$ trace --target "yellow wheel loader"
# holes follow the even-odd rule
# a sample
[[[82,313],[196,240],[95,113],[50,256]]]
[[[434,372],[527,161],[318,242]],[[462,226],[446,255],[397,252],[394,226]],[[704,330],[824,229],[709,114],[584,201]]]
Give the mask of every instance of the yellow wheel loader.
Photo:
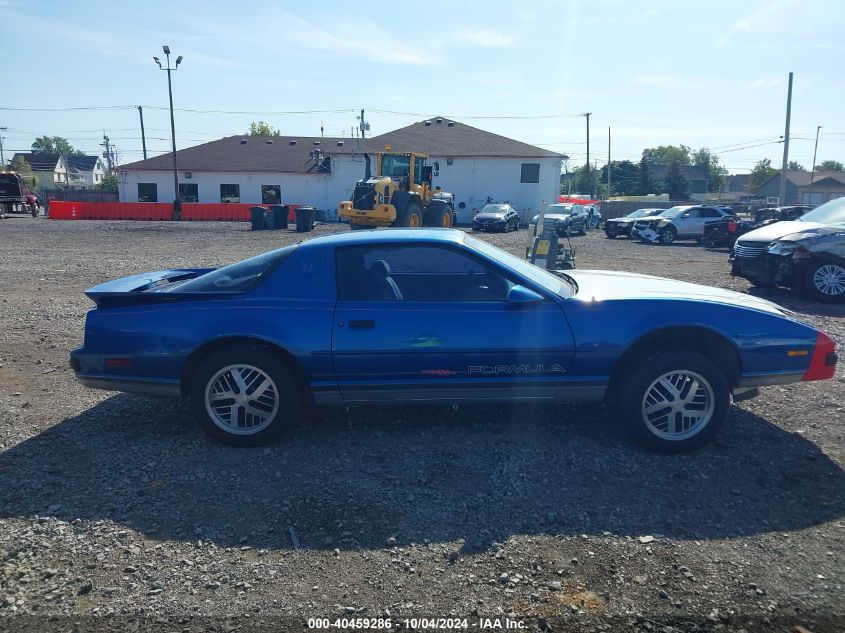
[[[453,195],[442,191],[438,188],[432,189],[433,167],[426,165],[427,156],[416,153],[392,153],[389,145],[384,152],[376,153],[376,176],[371,176],[371,158],[365,153],[365,177],[357,182],[351,200],[341,202],[338,211],[339,217],[348,221],[352,229],[360,229],[395,226],[404,227],[452,227],[456,218],[453,208]]]

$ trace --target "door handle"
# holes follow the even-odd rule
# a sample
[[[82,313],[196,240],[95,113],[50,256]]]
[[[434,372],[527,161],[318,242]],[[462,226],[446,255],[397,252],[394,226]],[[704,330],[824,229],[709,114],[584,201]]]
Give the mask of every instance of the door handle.
[[[349,323],[350,329],[359,329],[357,330],[373,329],[375,324],[375,320],[350,320]]]

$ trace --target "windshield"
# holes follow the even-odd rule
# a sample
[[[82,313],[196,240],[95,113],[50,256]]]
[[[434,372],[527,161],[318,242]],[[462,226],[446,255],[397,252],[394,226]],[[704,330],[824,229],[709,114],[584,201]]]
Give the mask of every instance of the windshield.
[[[630,213],[627,217],[632,218],[637,218],[647,216],[654,216],[658,215],[661,211],[660,209],[639,209]]]
[[[477,240],[469,236],[465,236],[465,243],[472,248],[486,255],[495,261],[525,277],[549,291],[561,297],[572,297],[577,291],[577,287],[572,279],[564,275],[559,277],[488,243]]]
[[[546,214],[570,214],[572,210],[572,205],[551,205],[546,209]]]
[[[179,292],[243,292],[253,288],[288,257],[297,246],[293,245],[256,256],[213,271],[177,286]],[[168,290],[175,289],[177,287],[168,287]]]
[[[660,217],[669,218],[673,218],[678,216],[686,211],[690,207],[684,206],[677,206],[666,210],[659,214]]]
[[[800,221],[832,225],[845,224],[845,197],[841,197],[830,201],[810,212],[800,217]]]
[[[485,205],[481,211],[481,213],[492,214],[498,214],[507,212],[508,208],[507,205],[487,204],[489,205]]]
[[[408,176],[410,171],[410,156],[391,154],[387,154],[382,157],[382,175],[393,178],[398,178]]]

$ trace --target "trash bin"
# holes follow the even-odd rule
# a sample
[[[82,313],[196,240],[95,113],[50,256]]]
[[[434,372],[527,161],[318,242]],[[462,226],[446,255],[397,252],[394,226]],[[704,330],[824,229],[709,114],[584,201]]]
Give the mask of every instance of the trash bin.
[[[271,205],[270,209],[272,213],[274,226],[275,230],[288,228],[288,219],[289,207],[286,205]]]
[[[275,223],[274,215],[272,209],[265,209],[264,216],[265,214],[265,229],[269,230],[273,230],[278,228]]]
[[[312,231],[314,223],[315,208],[313,207],[303,206],[296,209],[296,232],[308,232]]]
[[[250,207],[252,230],[264,230],[266,227],[265,208],[258,206]]]

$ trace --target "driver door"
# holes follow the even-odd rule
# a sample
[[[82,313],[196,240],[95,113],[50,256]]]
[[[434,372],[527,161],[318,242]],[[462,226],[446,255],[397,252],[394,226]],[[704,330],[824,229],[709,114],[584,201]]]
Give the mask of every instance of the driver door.
[[[338,248],[336,255],[338,298],[333,322],[332,353],[338,385],[346,402],[364,402],[402,400],[445,401],[553,397],[563,384],[574,355],[574,338],[559,303],[548,297],[534,303],[510,303],[507,296],[516,281],[482,258],[455,245],[432,244],[378,245]],[[382,279],[385,270],[389,279]]]

